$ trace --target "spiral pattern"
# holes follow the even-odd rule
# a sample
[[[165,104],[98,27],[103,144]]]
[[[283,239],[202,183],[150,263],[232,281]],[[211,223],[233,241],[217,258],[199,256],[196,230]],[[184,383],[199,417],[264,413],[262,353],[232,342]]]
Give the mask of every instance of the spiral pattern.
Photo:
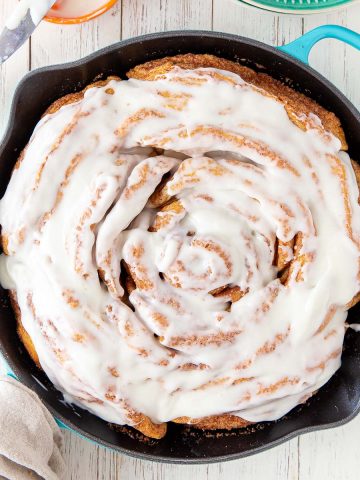
[[[171,66],[149,79],[108,80],[54,105],[38,124],[28,145],[19,160],[1,204],[0,215],[5,256],[1,260],[1,282],[14,293],[22,324],[47,375],[69,400],[114,423],[134,425],[153,436],[163,436],[167,420],[221,426],[225,417],[253,422],[279,418],[322,386],[339,367],[347,306],[359,290],[359,193],[351,163],[340,142],[314,113],[300,113],[277,95],[242,79],[238,74],[214,68],[183,68]]]

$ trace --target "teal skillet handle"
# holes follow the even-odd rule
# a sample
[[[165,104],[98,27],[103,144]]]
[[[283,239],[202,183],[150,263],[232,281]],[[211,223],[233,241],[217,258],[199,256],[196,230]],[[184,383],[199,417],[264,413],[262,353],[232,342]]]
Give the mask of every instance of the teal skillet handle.
[[[16,380],[18,380],[18,379],[6,361],[4,357],[1,356],[0,361],[5,369],[6,375]],[[59,427],[65,430],[72,430],[67,426],[60,420],[56,418],[55,419],[55,420]]]
[[[331,38],[340,40],[360,50],[360,34],[341,26],[335,25],[323,25],[312,30],[304,34],[304,35],[290,43],[283,46],[278,47],[279,50],[292,56],[304,63],[307,64],[309,63],[308,59],[310,51],[315,44],[321,40]]]
[[[72,431],[72,429],[66,425],[60,420],[56,418],[54,418],[57,424],[61,429],[66,430]]]
[[[3,356],[0,355],[0,365],[2,365],[5,370],[6,374],[6,375],[16,380],[18,380],[18,379],[11,369],[9,365]]]

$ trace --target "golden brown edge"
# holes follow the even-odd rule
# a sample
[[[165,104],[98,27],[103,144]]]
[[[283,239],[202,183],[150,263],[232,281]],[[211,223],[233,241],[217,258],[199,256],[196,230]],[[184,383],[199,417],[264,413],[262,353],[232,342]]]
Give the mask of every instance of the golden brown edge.
[[[321,120],[325,128],[334,134],[341,142],[343,151],[347,149],[347,145],[344,132],[339,121],[335,114],[326,110],[308,97],[292,89],[264,73],[258,73],[249,68],[228,60],[206,54],[202,55],[188,54],[171,57],[167,57],[145,63],[136,67],[128,72],[128,78],[151,80],[171,70],[175,65],[185,69],[190,69],[211,67],[229,71],[238,74],[247,82],[264,89],[275,96],[287,106],[298,114],[304,114],[315,113]],[[172,421],[176,423],[188,424],[203,430],[243,428],[251,423],[239,417],[229,414],[223,414],[194,419],[187,417],[180,417]],[[17,323],[17,332],[28,353],[37,366],[41,368],[38,356],[32,340],[22,324],[20,309],[16,299],[16,292],[10,291],[10,297]],[[90,88],[105,86],[111,79],[120,79],[114,76],[88,85],[82,91],[66,95],[53,102],[44,113],[44,115],[54,113],[65,105],[73,103],[82,99],[86,90]],[[145,435],[157,439],[163,438],[166,433],[166,424],[154,424],[147,416],[136,412],[134,420],[138,422],[134,427]],[[360,189],[360,167],[356,162],[352,161],[357,182]],[[6,254],[6,238],[1,237],[0,241]],[[23,158],[26,147],[21,153],[18,161],[14,168],[16,168]],[[360,294],[351,301],[351,307],[360,299]]]
[[[207,54],[198,55],[189,53],[189,54],[167,57],[147,62],[137,66],[128,72],[127,77],[143,80],[152,80],[168,72],[176,66],[186,69],[205,68],[215,68],[232,72],[238,74],[247,82],[265,90],[275,96],[284,104],[285,108],[289,107],[288,113],[295,112],[297,116],[312,113],[318,116],[321,120],[326,130],[330,131],[341,141],[342,149],[347,151],[347,145],[344,132],[341,126],[340,121],[335,114],[327,110],[310,98],[275,79],[268,74],[256,72],[250,68],[226,59],[220,58],[213,55]],[[290,119],[296,123],[296,119],[293,117]]]

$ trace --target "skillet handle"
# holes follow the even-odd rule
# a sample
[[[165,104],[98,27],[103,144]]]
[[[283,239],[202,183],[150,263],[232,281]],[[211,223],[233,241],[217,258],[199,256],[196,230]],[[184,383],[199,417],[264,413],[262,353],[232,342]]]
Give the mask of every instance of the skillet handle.
[[[58,418],[54,417],[55,420],[60,429],[64,430],[73,431],[71,428],[66,425],[60,420]]]
[[[283,46],[277,47],[280,51],[287,53],[304,63],[309,64],[308,60],[309,54],[313,46],[318,42],[323,39],[331,38],[340,40],[360,50],[360,34],[339,25],[323,25],[311,30],[303,35],[299,38]]]
[[[3,368],[4,371],[5,369],[5,374],[10,377],[14,378],[15,380],[19,380],[18,379],[11,369],[5,358],[0,353],[0,363]]]

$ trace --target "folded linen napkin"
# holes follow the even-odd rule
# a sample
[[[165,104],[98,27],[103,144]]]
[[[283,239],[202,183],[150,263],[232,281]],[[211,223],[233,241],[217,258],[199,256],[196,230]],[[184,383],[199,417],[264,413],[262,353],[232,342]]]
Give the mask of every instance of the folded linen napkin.
[[[0,376],[0,479],[13,480],[58,480],[64,478],[65,472],[65,464],[60,451],[62,440],[62,435],[60,430],[52,416],[42,403],[36,394],[20,383],[8,376]]]

